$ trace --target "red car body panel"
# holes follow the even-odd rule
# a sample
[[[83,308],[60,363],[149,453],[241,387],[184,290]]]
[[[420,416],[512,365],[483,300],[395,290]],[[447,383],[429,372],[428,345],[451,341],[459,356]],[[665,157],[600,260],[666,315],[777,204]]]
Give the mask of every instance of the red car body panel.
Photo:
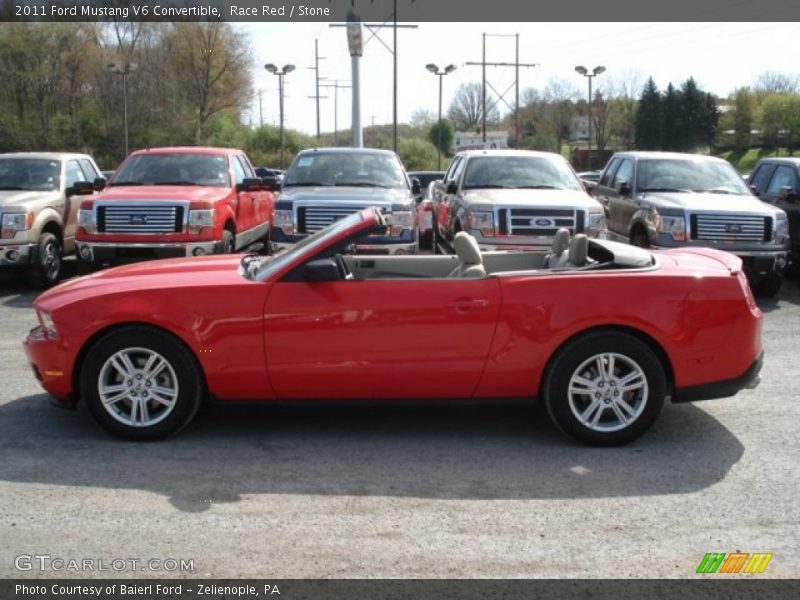
[[[710,249],[677,250],[657,253],[658,265],[645,270],[512,273],[478,279],[403,279],[324,282],[288,281],[285,276],[322,249],[374,228],[379,215],[367,209],[359,223],[308,249],[307,255],[289,260],[261,282],[244,277],[239,256],[206,257],[139,263],[67,282],[39,296],[34,307],[51,315],[59,332],[55,340],[42,336],[39,328],[25,342],[26,351],[46,390],[62,400],[71,395],[81,350],[99,333],[124,323],[145,323],[166,329],[181,339],[196,356],[206,377],[209,392],[219,400],[326,398],[517,398],[538,396],[546,366],[563,343],[583,331],[608,327],[625,328],[652,342],[663,353],[670,381],[677,389],[741,377],[761,354],[761,312],[754,304],[738,258]]]

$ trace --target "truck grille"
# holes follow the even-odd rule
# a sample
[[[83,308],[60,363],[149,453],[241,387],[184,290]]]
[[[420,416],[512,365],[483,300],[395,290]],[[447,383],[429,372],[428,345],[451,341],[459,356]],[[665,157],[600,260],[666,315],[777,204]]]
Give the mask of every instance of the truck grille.
[[[314,233],[328,226],[342,218],[369,207],[365,205],[363,206],[341,206],[319,207],[298,207],[298,231],[301,233]]]
[[[722,241],[748,241],[752,242],[769,241],[772,235],[771,219],[768,217],[744,215],[709,214],[700,213],[690,215],[690,234],[692,240]]]
[[[540,208],[502,208],[497,210],[498,220],[498,233],[502,235],[513,235],[551,237],[561,228],[567,228],[571,234],[584,232],[584,212],[580,210],[570,209]]]
[[[157,234],[181,232],[183,228],[185,207],[177,205],[165,205],[152,203],[155,205],[112,205],[98,206],[97,215],[98,231],[104,233],[151,234]]]

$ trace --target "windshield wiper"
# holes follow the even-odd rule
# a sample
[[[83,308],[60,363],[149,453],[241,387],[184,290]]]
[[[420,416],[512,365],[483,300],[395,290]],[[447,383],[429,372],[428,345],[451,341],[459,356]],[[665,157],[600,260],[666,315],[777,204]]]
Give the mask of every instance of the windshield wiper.
[[[649,192],[667,192],[688,193],[692,193],[694,190],[669,187],[654,187],[650,188],[643,188],[638,191],[644,193]]]
[[[516,186],[511,186],[517,189],[548,189],[559,190],[568,189],[562,186],[546,185],[520,185]]]
[[[392,186],[381,184],[365,182],[336,182],[334,186],[351,187],[366,187],[387,188],[391,188]]]
[[[144,185],[144,183],[139,181],[115,181],[111,183],[110,182],[109,186],[139,186]]]
[[[199,183],[188,181],[182,181],[179,180],[175,181],[162,181],[154,182],[150,185],[181,186],[200,186],[205,185]]]
[[[284,183],[282,187],[327,187],[331,185],[327,183],[313,182],[297,182],[295,183]]]

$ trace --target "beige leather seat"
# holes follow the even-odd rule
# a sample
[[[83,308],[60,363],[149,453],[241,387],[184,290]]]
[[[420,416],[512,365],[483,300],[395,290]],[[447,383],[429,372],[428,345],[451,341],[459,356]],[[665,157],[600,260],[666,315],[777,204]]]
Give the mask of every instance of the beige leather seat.
[[[565,268],[575,268],[584,266],[589,263],[588,254],[588,237],[584,234],[577,234],[572,239],[569,244],[568,259]]]
[[[478,278],[485,277],[486,273],[478,244],[474,237],[465,232],[459,232],[455,235],[453,245],[460,262],[460,264],[447,276],[451,278]]]
[[[551,269],[558,268],[564,268],[568,261],[568,253],[570,245],[570,234],[568,229],[564,228],[560,228],[556,233],[553,240],[551,248],[551,253],[546,256],[543,262],[543,268],[547,268]]]

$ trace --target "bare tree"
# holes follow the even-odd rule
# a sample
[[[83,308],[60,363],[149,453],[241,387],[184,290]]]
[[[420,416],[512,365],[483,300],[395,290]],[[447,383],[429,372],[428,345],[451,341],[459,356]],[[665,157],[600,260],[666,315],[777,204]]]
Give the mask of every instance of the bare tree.
[[[448,116],[455,126],[457,131],[464,131],[477,130],[482,122],[483,108],[482,87],[481,83],[473,82],[460,85],[448,110]],[[487,123],[495,124],[499,123],[499,113],[494,98],[487,92],[486,98],[487,114]]]
[[[756,92],[762,95],[775,94],[795,94],[800,92],[800,76],[796,75],[791,75],[773,71],[766,71],[758,76],[754,87]]]

